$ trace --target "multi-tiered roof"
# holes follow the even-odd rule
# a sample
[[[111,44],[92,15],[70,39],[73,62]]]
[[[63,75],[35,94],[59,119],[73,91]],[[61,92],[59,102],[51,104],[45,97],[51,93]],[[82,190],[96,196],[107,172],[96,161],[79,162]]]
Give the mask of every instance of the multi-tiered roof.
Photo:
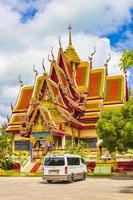
[[[91,63],[87,61],[81,61],[72,44],[71,35],[71,26],[69,26],[69,44],[65,51],[62,50],[61,43],[58,53],[58,57],[56,61],[52,53],[51,67],[48,75],[45,71],[43,75],[36,76],[36,80],[35,85],[30,87],[24,86],[21,87],[16,104],[13,110],[7,129],[8,132],[13,132],[15,133],[20,132],[23,136],[30,137],[31,132],[44,130],[44,126],[46,128],[54,134],[66,134],[63,128],[64,125],[68,125],[74,128],[81,130],[86,130],[95,129],[98,118],[99,119],[101,110],[109,108],[114,107],[122,106],[125,100],[125,89],[124,78],[122,75],[114,76],[108,76],[107,69],[107,64],[104,68],[92,69]],[[36,127],[36,122],[37,124],[40,118],[40,125]],[[90,60],[92,61],[92,57]]]

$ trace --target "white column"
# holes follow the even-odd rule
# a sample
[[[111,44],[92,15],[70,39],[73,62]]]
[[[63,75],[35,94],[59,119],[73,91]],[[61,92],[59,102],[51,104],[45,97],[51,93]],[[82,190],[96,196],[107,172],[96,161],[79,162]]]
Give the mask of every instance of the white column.
[[[66,138],[65,134],[62,138],[62,149],[65,149]]]

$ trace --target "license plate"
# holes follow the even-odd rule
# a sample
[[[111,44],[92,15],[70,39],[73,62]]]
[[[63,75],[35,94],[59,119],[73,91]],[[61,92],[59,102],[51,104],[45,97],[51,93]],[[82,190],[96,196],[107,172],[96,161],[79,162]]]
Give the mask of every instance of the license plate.
[[[49,173],[51,175],[58,175],[59,173],[59,171],[57,170],[50,170]]]

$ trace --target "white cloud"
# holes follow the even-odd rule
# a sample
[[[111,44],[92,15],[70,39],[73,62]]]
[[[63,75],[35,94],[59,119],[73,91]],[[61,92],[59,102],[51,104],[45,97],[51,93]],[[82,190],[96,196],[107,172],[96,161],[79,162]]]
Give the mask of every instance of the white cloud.
[[[66,27],[70,21],[73,26],[73,43],[75,48],[79,54],[80,58],[84,60],[88,59],[88,54],[92,51],[94,46],[96,46],[97,52],[94,58],[94,67],[102,67],[110,52],[112,56],[109,66],[109,72],[114,74],[119,72],[119,68],[117,67],[121,53],[111,49],[110,41],[104,35],[115,31],[126,22],[128,24],[131,20],[130,10],[133,5],[133,1],[129,0],[119,0],[115,1],[109,0],[95,1],[89,0],[75,0],[71,1],[59,0],[44,1],[44,0],[33,1],[31,0],[26,3],[26,1],[14,0],[1,0],[0,5],[0,17],[1,21],[0,26],[0,89],[0,111],[1,115],[0,120],[10,111],[10,102],[15,103],[19,88],[18,77],[20,73],[25,84],[34,84],[34,75],[32,71],[33,64],[41,74],[42,72],[41,61],[44,56],[45,64],[48,72],[50,64],[47,59],[51,46],[53,46],[55,56],[57,55],[58,47],[58,37],[60,34],[64,50],[68,42],[68,36]],[[24,12],[32,7],[38,9],[38,12],[33,19],[25,24],[21,23],[21,12]]]

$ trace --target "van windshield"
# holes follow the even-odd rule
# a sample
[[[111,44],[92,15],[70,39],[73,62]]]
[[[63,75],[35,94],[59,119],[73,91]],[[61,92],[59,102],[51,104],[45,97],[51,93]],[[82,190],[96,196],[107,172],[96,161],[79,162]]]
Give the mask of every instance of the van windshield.
[[[44,166],[64,166],[65,164],[64,157],[58,157],[52,158],[54,157],[48,157],[50,158],[46,158],[44,162]]]

